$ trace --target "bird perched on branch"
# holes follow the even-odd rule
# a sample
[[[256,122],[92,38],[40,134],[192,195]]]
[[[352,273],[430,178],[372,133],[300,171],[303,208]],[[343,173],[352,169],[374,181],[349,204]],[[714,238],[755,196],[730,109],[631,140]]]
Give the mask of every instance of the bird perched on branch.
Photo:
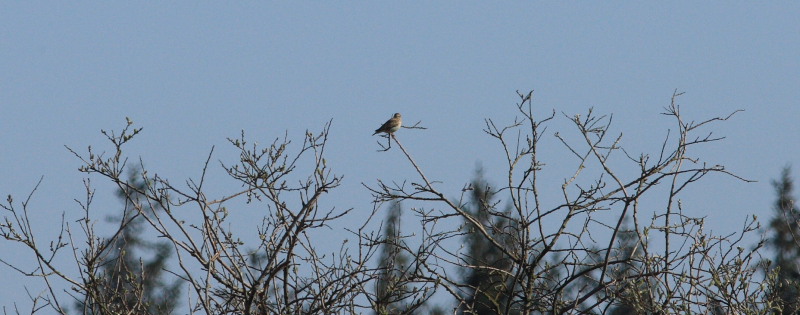
[[[402,117],[400,113],[395,113],[393,117],[385,122],[382,126],[375,130],[375,132],[373,135],[380,133],[384,133],[391,134],[395,132],[401,128],[402,122]]]

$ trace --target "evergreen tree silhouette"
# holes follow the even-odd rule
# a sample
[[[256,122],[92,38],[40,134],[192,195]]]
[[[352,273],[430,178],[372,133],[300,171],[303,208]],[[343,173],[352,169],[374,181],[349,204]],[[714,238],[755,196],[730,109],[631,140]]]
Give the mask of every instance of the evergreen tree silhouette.
[[[374,307],[375,313],[380,315],[389,314],[408,314],[410,310],[405,300],[408,296],[408,289],[404,284],[404,279],[407,273],[407,269],[411,260],[408,253],[402,250],[400,242],[400,227],[402,207],[400,202],[394,202],[389,209],[383,232],[383,238],[384,242],[381,247],[379,262],[379,277],[376,283],[376,298]]]
[[[782,171],[780,179],[772,183],[777,195],[777,199],[773,207],[774,213],[769,225],[769,229],[767,237],[768,246],[774,251],[775,255],[770,268],[777,271],[779,282],[776,287],[773,287],[771,293],[777,296],[783,305],[780,314],[798,314],[800,310],[800,227],[797,222],[800,218],[800,213],[793,197],[793,181],[790,167],[785,167]]]
[[[177,306],[180,293],[180,284],[177,280],[171,283],[164,279],[164,269],[172,253],[169,242],[155,242],[144,239],[142,234],[145,230],[143,226],[143,217],[134,207],[134,203],[142,202],[147,204],[139,192],[148,188],[146,183],[138,170],[130,173],[131,188],[118,191],[117,196],[124,204],[122,215],[109,217],[109,221],[121,224],[120,232],[108,239],[108,245],[97,270],[100,280],[94,292],[76,306],[79,311],[85,314],[105,314],[109,312],[116,314],[171,314]],[[161,210],[144,207],[150,211]]]
[[[467,305],[461,305],[458,311],[462,314],[505,314],[509,307],[510,297],[513,293],[513,289],[506,273],[502,272],[510,269],[511,263],[508,257],[469,222],[465,222],[465,242],[467,250],[465,257],[465,262],[468,267],[463,269],[464,284],[468,287],[462,295]],[[482,175],[479,169],[471,185],[470,201],[465,210],[479,221],[493,238],[503,246],[508,245],[514,230],[514,226],[511,220],[495,215],[497,203],[494,199],[494,193]],[[518,311],[511,311],[510,314],[518,314]]]

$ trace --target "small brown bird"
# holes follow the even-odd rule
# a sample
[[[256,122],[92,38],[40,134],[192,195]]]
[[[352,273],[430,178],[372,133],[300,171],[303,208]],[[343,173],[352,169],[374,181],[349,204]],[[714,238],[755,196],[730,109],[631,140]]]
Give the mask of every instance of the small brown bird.
[[[380,133],[384,133],[391,134],[395,132],[401,128],[402,122],[402,117],[400,113],[395,113],[393,117],[384,123],[382,126],[375,130],[375,132],[373,135]]]

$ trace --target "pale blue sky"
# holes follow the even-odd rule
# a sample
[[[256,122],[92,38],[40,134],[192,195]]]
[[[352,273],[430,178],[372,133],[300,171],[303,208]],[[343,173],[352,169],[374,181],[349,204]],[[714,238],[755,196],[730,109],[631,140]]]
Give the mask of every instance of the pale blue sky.
[[[510,123],[515,114],[516,90],[536,89],[535,104],[543,115],[553,110],[570,114],[585,113],[590,106],[600,113],[614,114],[615,130],[624,134],[623,143],[633,152],[656,150],[671,123],[659,114],[675,89],[687,93],[679,100],[687,117],[696,121],[744,108],[733,120],[708,129],[729,138],[698,153],[757,183],[746,184],[715,175],[688,196],[694,215],[707,215],[710,229],[731,232],[750,213],[767,219],[773,198],[770,182],[785,164],[798,162],[800,78],[800,3],[786,1],[749,4],[743,2],[597,3],[460,2],[452,1],[416,3],[380,2],[345,3],[203,2],[42,2],[0,1],[0,193],[22,199],[44,174],[44,181],[31,207],[43,240],[62,210],[74,215],[83,189],[77,161],[64,147],[105,146],[99,129],[120,129],[128,116],[145,129],[127,153],[144,159],[147,167],[176,183],[198,176],[211,146],[217,145],[216,159],[231,161],[237,156],[224,140],[244,130],[252,140],[266,143],[288,131],[290,137],[300,141],[305,129],[317,130],[333,118],[328,159],[335,172],[346,176],[343,186],[329,196],[329,205],[366,214],[371,208],[369,195],[359,183],[385,179],[416,179],[399,151],[378,152],[372,131],[395,112],[401,112],[407,122],[422,120],[428,131],[404,130],[398,135],[433,179],[443,181],[442,189],[454,196],[470,177],[479,162],[492,182],[500,182],[502,167],[498,146],[482,132],[484,117]],[[23,284],[36,291],[39,283],[14,275],[10,269],[0,265],[5,284],[0,289],[0,305],[10,306],[15,300],[26,306]],[[98,194],[97,212],[119,209],[108,184],[95,177]],[[567,176],[560,164],[569,157],[563,149],[552,146],[552,177]],[[24,263],[30,254],[2,242],[2,255]],[[217,170],[211,187],[227,192],[238,189]],[[569,130],[565,119],[559,119],[545,137],[552,141],[552,132]]]

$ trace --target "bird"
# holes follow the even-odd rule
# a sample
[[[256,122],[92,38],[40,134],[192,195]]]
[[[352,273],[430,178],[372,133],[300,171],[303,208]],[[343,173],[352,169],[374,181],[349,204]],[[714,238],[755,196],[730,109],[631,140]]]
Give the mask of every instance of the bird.
[[[380,133],[384,133],[391,134],[395,132],[401,128],[402,122],[402,117],[400,113],[395,113],[392,118],[388,120],[373,133],[373,135]]]

